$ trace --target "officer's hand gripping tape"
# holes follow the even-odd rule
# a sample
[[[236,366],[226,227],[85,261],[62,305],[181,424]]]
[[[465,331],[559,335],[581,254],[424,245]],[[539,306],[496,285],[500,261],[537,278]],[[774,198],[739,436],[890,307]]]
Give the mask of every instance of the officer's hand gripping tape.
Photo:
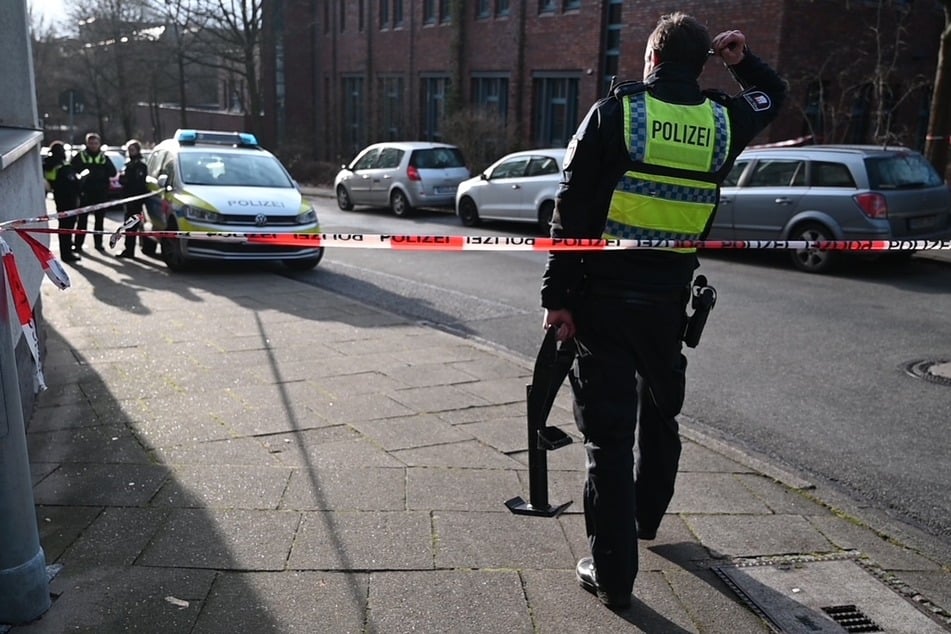
[[[708,284],[706,277],[699,274],[694,281],[691,290],[691,305],[693,312],[688,318],[682,339],[687,347],[694,348],[698,345],[710,312],[715,305],[717,296],[716,289]]]

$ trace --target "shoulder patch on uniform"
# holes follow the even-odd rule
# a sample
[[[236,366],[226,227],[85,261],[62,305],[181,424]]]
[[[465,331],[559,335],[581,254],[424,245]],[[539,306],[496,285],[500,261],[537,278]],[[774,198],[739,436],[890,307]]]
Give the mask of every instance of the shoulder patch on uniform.
[[[757,90],[742,93],[743,98],[748,102],[752,109],[757,112],[768,110],[773,105],[767,93]]]
[[[643,82],[638,80],[629,80],[616,85],[613,89],[612,94],[616,97],[631,95],[647,91],[650,87]]]
[[[577,137],[573,136],[567,147],[563,162],[564,166],[564,170],[569,170],[578,144],[578,140]]]

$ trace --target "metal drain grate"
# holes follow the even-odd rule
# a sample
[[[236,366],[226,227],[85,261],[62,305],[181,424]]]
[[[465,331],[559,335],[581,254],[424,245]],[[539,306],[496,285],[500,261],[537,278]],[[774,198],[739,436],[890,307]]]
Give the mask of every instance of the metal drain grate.
[[[912,377],[919,378],[937,384],[951,386],[951,378],[943,374],[931,370],[939,366],[943,369],[951,365],[951,361],[944,359],[925,359],[907,362],[903,366],[904,371]]]
[[[852,633],[884,632],[873,620],[864,614],[854,605],[840,605],[838,606],[822,607],[821,610],[831,617],[834,621],[843,627],[847,632]]]

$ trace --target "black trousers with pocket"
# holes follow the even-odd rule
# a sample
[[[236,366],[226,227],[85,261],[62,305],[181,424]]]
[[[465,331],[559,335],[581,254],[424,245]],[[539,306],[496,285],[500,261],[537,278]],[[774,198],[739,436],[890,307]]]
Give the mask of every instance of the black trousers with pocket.
[[[648,533],[656,531],[673,495],[681,448],[677,418],[684,401],[686,359],[681,352],[688,288],[681,292],[650,295],[590,295],[573,312],[577,328],[578,355],[569,377],[574,395],[574,416],[586,449],[586,477],[584,489],[584,510],[586,530],[599,585],[612,593],[630,593],[637,573],[637,529]]]

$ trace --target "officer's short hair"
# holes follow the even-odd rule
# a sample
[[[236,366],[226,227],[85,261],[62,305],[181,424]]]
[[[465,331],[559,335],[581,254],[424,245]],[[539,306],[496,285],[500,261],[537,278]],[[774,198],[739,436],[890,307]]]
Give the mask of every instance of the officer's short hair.
[[[648,41],[649,48],[658,53],[661,62],[674,62],[686,64],[696,69],[698,76],[702,70],[708,56],[708,52],[712,45],[712,39],[706,27],[695,18],[682,12],[678,11],[661,16]]]

